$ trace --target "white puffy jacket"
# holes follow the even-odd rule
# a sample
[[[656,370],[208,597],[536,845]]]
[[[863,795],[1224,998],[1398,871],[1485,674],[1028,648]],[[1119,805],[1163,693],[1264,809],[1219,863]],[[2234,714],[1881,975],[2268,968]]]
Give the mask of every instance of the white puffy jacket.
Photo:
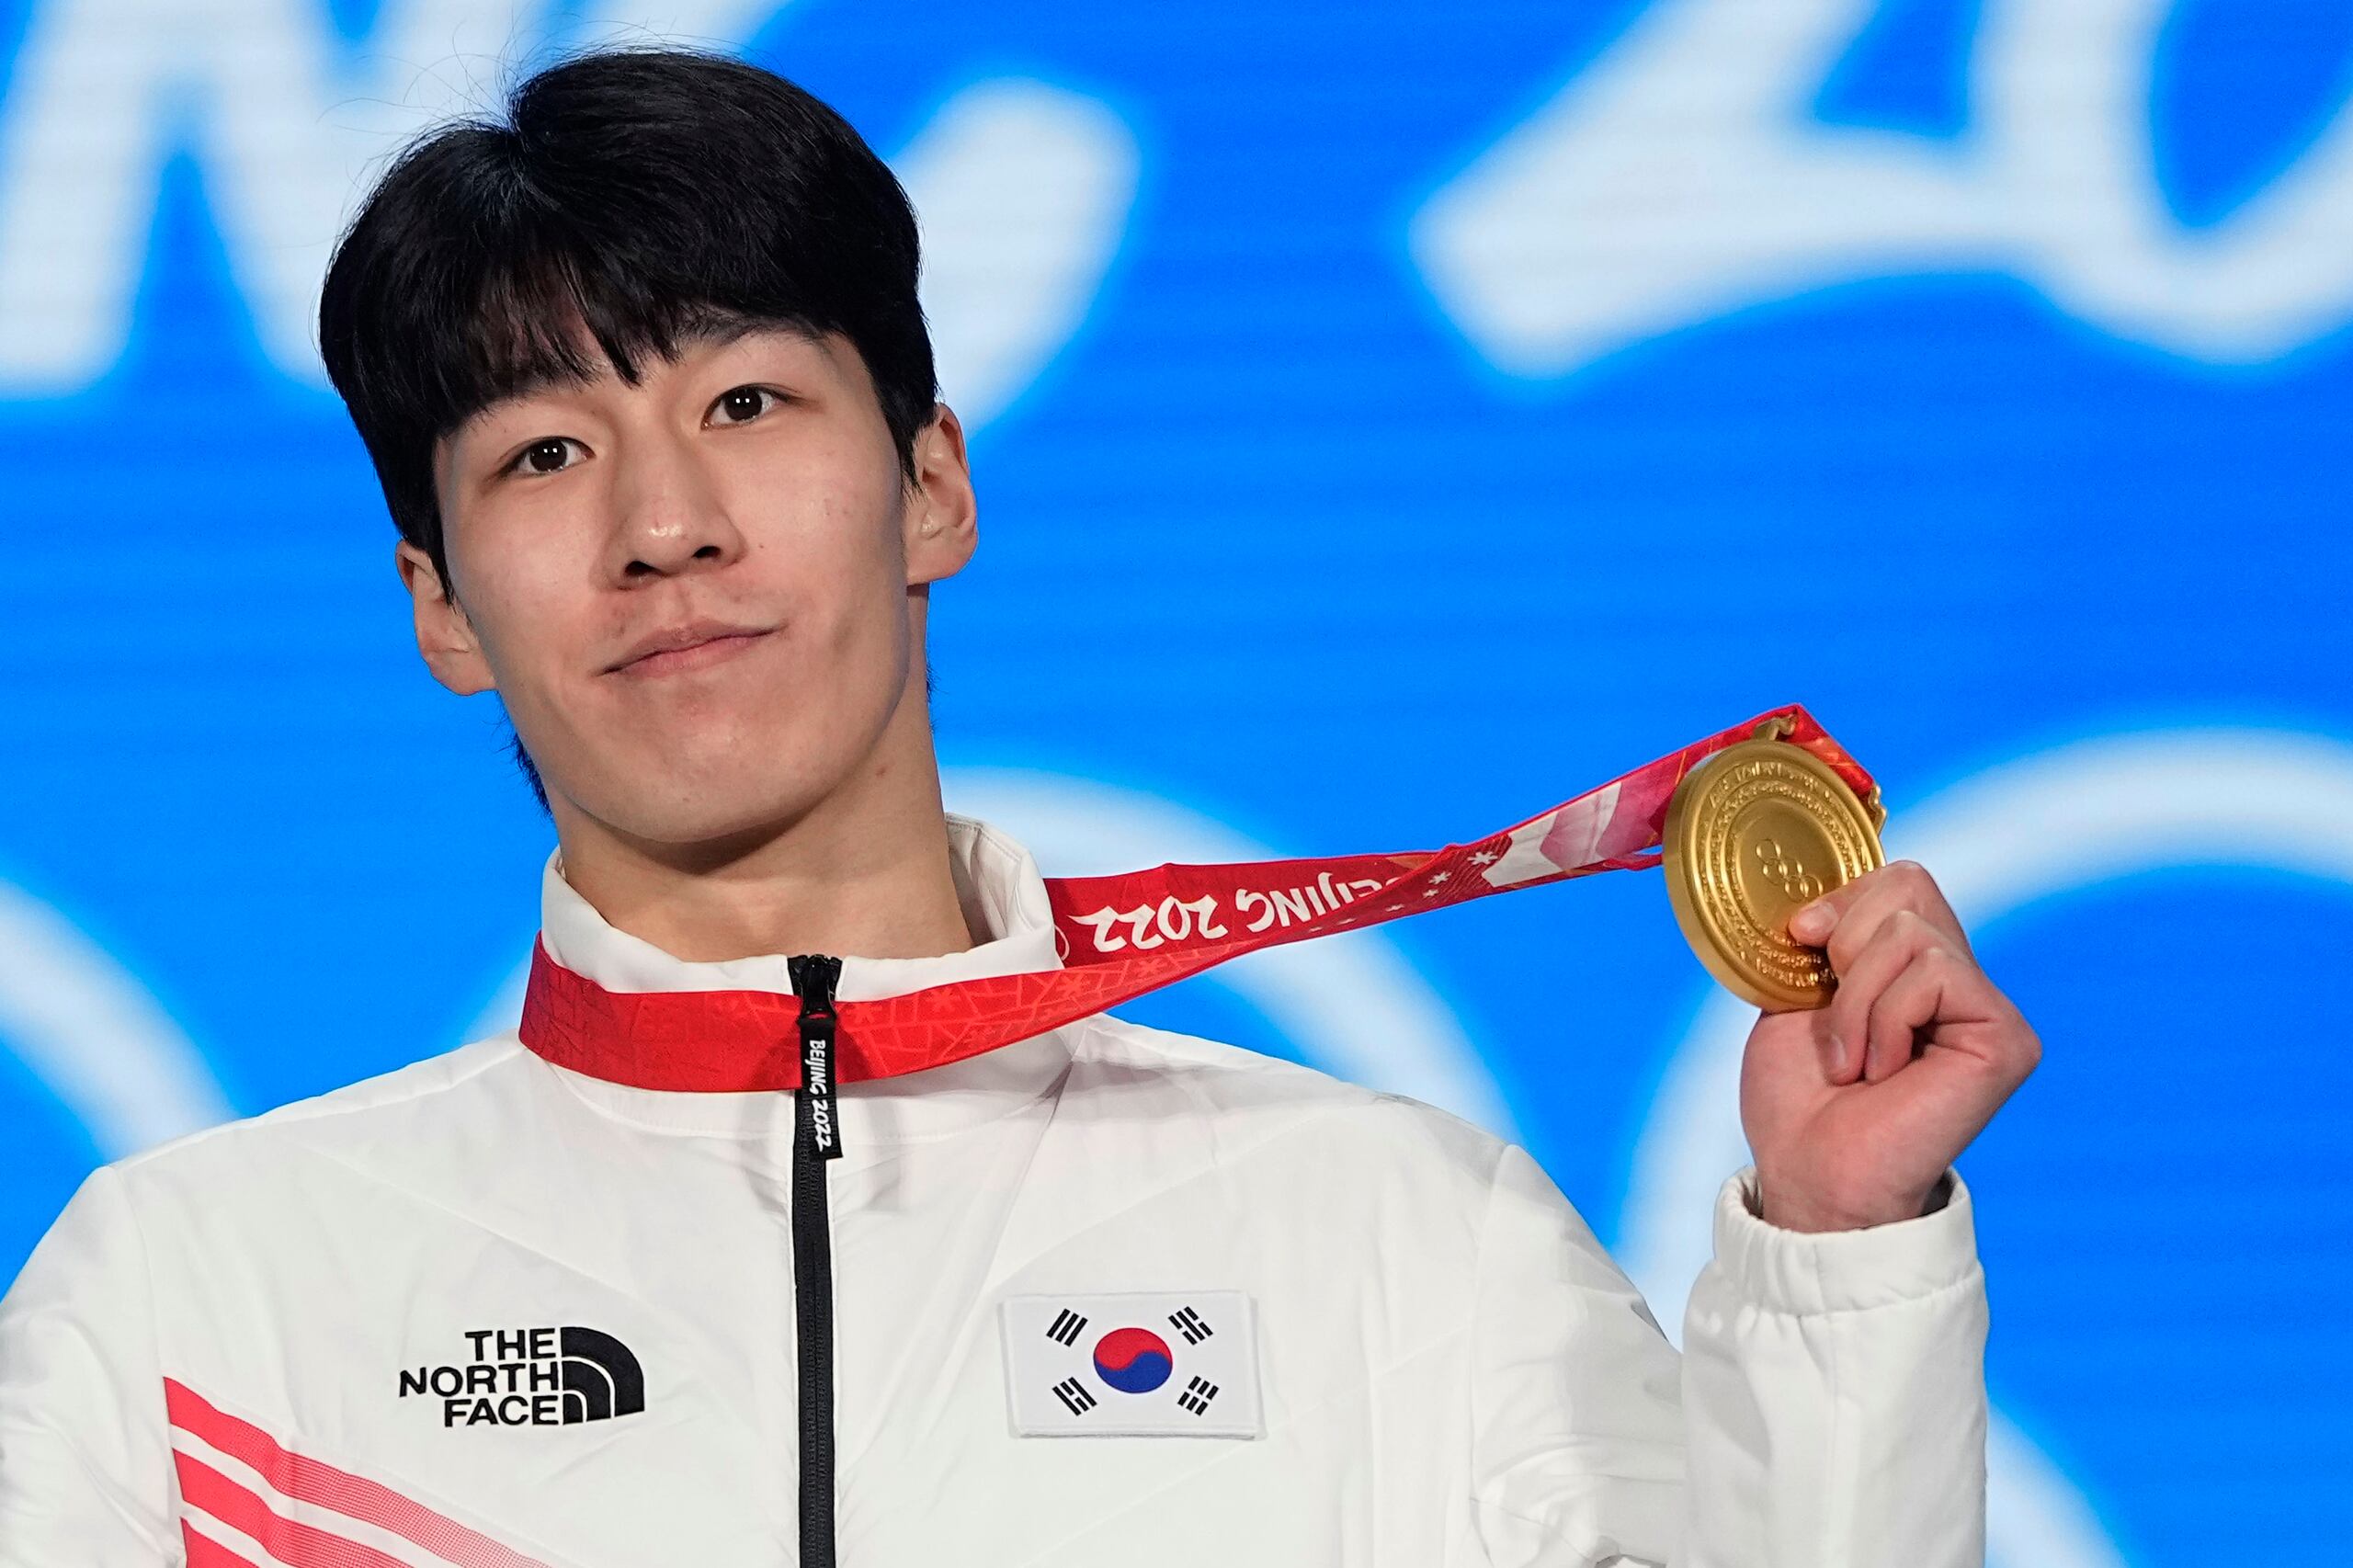
[[[1750,1171],[1726,1180],[1679,1358],[1624,1275],[1529,1153],[1446,1113],[1243,1050],[1098,1016],[955,1065],[840,1087],[844,1156],[830,1163],[839,1560],[844,1568],[1692,1564],[1692,1568],[1957,1568],[1983,1561],[1987,1308],[1965,1186],[1924,1218],[1843,1234],[1791,1233],[1754,1217]],[[795,1562],[797,1434],[789,1094],[652,1091],[552,1065],[506,1034],[108,1165],[85,1179],[0,1305],[0,1564],[5,1568],[442,1564],[772,1568]],[[1029,853],[994,828],[951,814],[956,876],[981,946],[938,959],[845,960],[844,1001],[1057,964],[1045,889]],[[607,925],[550,858],[542,928],[551,957],[613,990],[790,989],[782,957],[689,964]]]

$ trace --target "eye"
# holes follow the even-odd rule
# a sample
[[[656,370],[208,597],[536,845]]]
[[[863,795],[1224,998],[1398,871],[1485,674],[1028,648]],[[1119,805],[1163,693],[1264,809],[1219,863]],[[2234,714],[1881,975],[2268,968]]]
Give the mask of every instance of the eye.
[[[573,465],[565,460],[569,449],[582,445],[572,437],[551,437],[538,439],[527,446],[506,468],[506,472],[552,473]]]
[[[713,403],[710,413],[716,424],[746,424],[767,411],[771,403],[782,401],[782,394],[767,386],[748,385],[732,389],[721,394]]]

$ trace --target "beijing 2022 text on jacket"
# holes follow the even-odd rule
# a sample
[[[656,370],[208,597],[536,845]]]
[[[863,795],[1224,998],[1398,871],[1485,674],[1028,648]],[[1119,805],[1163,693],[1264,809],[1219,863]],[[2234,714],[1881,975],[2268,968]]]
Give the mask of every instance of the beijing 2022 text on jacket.
[[[1629,1281],[1529,1154],[1443,1112],[1247,1051],[1097,1016],[965,1062],[839,1087],[843,1156],[830,1162],[835,1523],[843,1568],[1439,1568],[1684,1564],[1693,1568],[1961,1568],[1984,1557],[1986,1300],[1964,1185],[1923,1218],[1847,1233],[1801,1235],[1754,1217],[1752,1171],[1728,1176],[1678,1357]],[[553,1064],[507,1034],[113,1163],[85,1179],[0,1305],[0,1568],[779,1568],[796,1562],[797,1382],[790,1208],[793,1096],[646,1089]],[[955,875],[980,946],[937,959],[844,960],[843,1001],[1058,966],[1045,888],[1029,853],[995,828],[950,814]],[[550,858],[542,936],[555,960],[614,991],[790,989],[782,956],[690,964],[608,926]]]

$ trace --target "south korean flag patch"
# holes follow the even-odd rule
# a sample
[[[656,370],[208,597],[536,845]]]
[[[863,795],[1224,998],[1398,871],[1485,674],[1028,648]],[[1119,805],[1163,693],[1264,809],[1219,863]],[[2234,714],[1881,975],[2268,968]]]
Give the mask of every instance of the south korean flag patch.
[[[1021,1296],[1006,1299],[1002,1312],[1014,1429],[1020,1436],[1194,1436],[1256,1438],[1263,1432],[1251,1299],[1239,1290]]]

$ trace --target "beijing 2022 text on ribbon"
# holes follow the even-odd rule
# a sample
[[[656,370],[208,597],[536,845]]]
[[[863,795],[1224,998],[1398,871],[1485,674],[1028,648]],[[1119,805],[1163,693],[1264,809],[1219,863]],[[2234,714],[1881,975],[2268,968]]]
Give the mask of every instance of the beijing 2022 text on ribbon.
[[[1799,704],[1772,710],[1689,744],[1493,835],[1435,850],[1222,864],[1170,864],[1114,876],[1046,878],[1062,969],[954,982],[886,999],[834,1003],[832,1074],[842,1082],[894,1076],[955,1062],[1071,1022],[1255,949],[1348,930],[1469,900],[1602,872],[1658,866],[1669,809],[1680,784],[1711,757],[1769,733],[1859,800],[1877,801],[1874,781]],[[803,1078],[797,995],[761,990],[664,993],[614,993],[562,967],[535,944],[520,1032],[529,1048],[554,1062],[655,1088],[714,1091],[800,1089]]]

